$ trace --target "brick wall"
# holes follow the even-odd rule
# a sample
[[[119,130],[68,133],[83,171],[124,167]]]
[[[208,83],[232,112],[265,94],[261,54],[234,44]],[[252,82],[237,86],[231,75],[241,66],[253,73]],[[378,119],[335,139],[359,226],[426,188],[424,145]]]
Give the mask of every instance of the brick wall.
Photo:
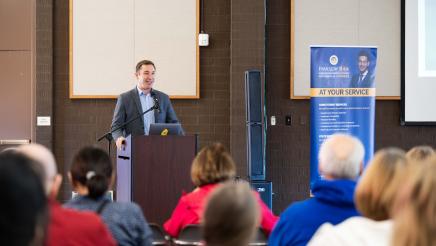
[[[36,116],[51,116],[53,120],[53,48],[53,40],[52,36],[53,32],[53,25],[52,21],[53,13],[53,5],[52,0],[36,0],[36,13],[37,11],[36,20],[36,81],[35,85],[37,98],[35,98],[36,102]],[[53,137],[53,125],[50,126],[36,126],[35,134],[36,142],[40,143],[52,149]]]
[[[310,124],[309,120],[310,112],[309,102],[306,100],[289,100],[290,46],[290,32],[289,28],[290,16],[290,10],[289,1],[279,0],[273,4],[268,1],[267,12],[267,57],[266,90],[266,100],[268,119],[274,115],[277,121],[277,126],[268,126],[267,135],[267,176],[273,183],[273,190],[275,194],[273,198],[273,204],[274,210],[278,213],[284,209],[291,201],[299,200],[308,197],[310,147]],[[292,115],[292,126],[285,126],[285,115]]]
[[[237,165],[239,175],[244,179],[247,175],[246,127],[245,98],[245,88],[244,71],[252,69],[257,69],[263,72],[265,61],[264,57],[265,49],[264,41],[265,33],[265,8],[263,0],[232,0],[231,9],[231,56],[230,79],[230,102],[231,106],[230,117],[230,139],[231,153]]]

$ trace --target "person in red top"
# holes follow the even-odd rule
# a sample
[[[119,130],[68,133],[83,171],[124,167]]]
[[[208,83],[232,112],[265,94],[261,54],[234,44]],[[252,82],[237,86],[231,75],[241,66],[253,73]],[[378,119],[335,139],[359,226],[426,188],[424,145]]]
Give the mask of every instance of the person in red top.
[[[101,219],[97,214],[89,212],[80,212],[63,208],[55,199],[58,193],[63,178],[57,172],[56,165],[53,154],[49,150],[43,146],[38,144],[22,145],[16,150],[40,164],[45,176],[42,181],[49,201],[49,220],[46,238],[46,245],[89,246],[95,245],[110,246],[115,246],[116,242]]]
[[[50,221],[48,229],[47,245],[90,245],[116,245],[116,243],[105,225],[99,216],[92,212],[81,212],[70,209],[63,208],[58,202],[53,199],[49,199]]]
[[[236,167],[232,158],[221,143],[216,143],[209,146],[204,147],[197,155],[194,160],[191,167],[191,176],[192,182],[198,187],[191,192],[182,196],[172,214],[170,219],[165,222],[164,228],[169,235],[173,237],[178,237],[179,233],[186,225],[193,224],[199,224],[201,220],[207,199],[211,192],[217,188],[222,182],[234,179],[236,174]],[[256,193],[257,200],[261,209],[261,227],[268,235],[271,231],[278,219],[263,202]]]

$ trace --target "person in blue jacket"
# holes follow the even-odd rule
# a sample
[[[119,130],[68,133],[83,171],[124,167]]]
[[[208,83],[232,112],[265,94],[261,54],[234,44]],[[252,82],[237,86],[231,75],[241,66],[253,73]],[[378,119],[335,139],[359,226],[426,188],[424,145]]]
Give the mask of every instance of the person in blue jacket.
[[[269,238],[269,246],[284,245],[306,245],[316,231],[323,223],[328,222],[335,225],[352,216],[358,216],[353,199],[356,181],[363,168],[364,149],[363,144],[356,138],[348,135],[336,134],[328,138],[322,145],[319,152],[319,172],[322,176],[322,179],[315,181],[311,188],[313,197],[306,200],[294,203],[281,214],[279,221],[274,228]]]

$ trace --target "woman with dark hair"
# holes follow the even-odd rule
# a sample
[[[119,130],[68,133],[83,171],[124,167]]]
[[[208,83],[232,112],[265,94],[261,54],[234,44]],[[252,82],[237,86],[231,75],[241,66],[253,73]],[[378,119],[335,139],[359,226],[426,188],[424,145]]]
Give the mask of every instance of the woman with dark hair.
[[[134,203],[126,203],[112,202],[110,198],[105,195],[112,184],[114,179],[113,169],[110,158],[106,152],[96,147],[85,147],[78,152],[74,158],[70,169],[69,176],[74,189],[79,195],[65,204],[65,207],[81,210],[88,210],[93,211],[100,215],[112,233],[113,236],[117,241],[119,245],[151,245],[151,232],[139,206]]]
[[[205,203],[209,195],[223,182],[234,179],[236,174],[236,167],[232,158],[223,145],[219,143],[216,143],[205,147],[199,152],[193,161],[191,168],[191,180],[197,188],[181,197],[169,220],[164,223],[164,228],[170,236],[177,237],[182,229],[189,224],[199,224],[205,207]],[[261,226],[268,235],[278,219],[262,201],[256,192],[257,200],[261,209]]]

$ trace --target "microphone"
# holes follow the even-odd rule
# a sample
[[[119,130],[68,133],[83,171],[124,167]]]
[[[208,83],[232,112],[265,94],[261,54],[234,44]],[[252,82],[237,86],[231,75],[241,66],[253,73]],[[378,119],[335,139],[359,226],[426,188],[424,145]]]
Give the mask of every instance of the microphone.
[[[157,110],[158,113],[160,113],[160,108],[158,99],[155,95],[153,98],[154,102],[154,109]]]

